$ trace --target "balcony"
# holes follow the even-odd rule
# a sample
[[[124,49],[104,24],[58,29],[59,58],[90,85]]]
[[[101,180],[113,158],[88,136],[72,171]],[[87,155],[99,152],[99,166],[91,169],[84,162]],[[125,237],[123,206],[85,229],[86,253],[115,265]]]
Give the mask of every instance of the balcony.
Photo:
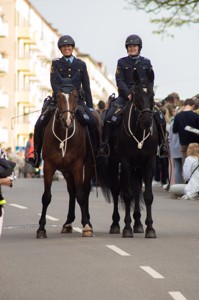
[[[18,28],[18,38],[21,39],[25,40],[25,43],[31,44],[35,44],[36,42],[36,34],[33,32],[31,27],[25,26],[24,28],[23,26]]]
[[[5,93],[0,90],[0,108],[8,108],[8,103],[9,101],[8,94]]]
[[[28,123],[21,123],[19,124],[15,123],[14,126],[16,134],[17,135],[27,135],[27,133],[32,132],[34,127],[33,128],[32,124]]]
[[[16,100],[18,103],[22,103],[27,106],[27,104],[29,105],[33,105],[33,106],[35,105],[35,101],[36,101],[35,97],[31,92],[27,91],[17,91],[16,94]]]
[[[0,37],[8,37],[8,23],[3,22],[2,25],[0,21],[0,23]]]
[[[4,74],[3,75],[5,74],[3,73],[8,73],[8,59],[4,57],[0,54],[0,75]]]
[[[16,94],[16,102],[25,104],[29,104],[30,102],[30,98],[29,100],[30,96],[30,93],[27,91],[17,91]]]
[[[18,71],[22,72],[27,75],[31,76],[35,76],[36,74],[35,68],[35,64],[29,59],[18,59],[17,63],[17,67]]]

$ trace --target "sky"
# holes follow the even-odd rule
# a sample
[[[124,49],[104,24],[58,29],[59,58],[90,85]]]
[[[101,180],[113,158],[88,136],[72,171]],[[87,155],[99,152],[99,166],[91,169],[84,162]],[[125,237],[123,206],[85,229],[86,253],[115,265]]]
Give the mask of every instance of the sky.
[[[182,100],[189,98],[199,93],[199,60],[198,56],[199,50],[199,26],[195,25],[178,29],[169,29],[169,32],[173,34],[175,38],[164,36],[156,35],[152,33],[156,25],[150,23],[151,16],[143,11],[137,11],[131,5],[131,9],[126,9],[127,3],[123,0],[29,0],[31,3],[48,22],[62,35],[70,35],[74,38],[76,45],[80,52],[88,54],[95,60],[103,63],[108,73],[115,84],[115,72],[118,59],[127,55],[125,47],[125,41],[127,37],[132,34],[137,34],[142,38],[143,46],[141,55],[151,60],[155,74],[155,94],[156,98],[163,99],[169,94],[173,92],[177,92]]]

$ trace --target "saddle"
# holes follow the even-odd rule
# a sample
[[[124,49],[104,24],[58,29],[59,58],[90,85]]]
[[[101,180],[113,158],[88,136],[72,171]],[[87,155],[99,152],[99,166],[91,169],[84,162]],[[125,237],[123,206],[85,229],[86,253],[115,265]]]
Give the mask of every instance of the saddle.
[[[81,105],[78,105],[76,111],[75,110],[75,115],[77,119],[82,126],[87,126],[89,122],[90,119],[88,114],[87,113]]]

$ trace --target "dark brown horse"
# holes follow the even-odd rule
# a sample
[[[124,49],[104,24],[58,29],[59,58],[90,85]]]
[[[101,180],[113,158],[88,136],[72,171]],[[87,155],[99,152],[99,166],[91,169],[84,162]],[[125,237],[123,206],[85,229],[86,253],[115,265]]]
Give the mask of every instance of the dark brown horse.
[[[63,92],[59,91],[57,98],[57,108],[45,130],[43,144],[42,154],[44,162],[44,192],[42,198],[42,205],[43,205],[41,217],[39,223],[39,227],[37,231],[37,238],[45,238],[47,237],[45,228],[47,208],[51,201],[51,187],[54,173],[57,170],[61,171],[66,181],[69,194],[69,207],[67,219],[62,228],[62,233],[67,233],[72,232],[72,223],[75,218],[75,206],[76,198],[80,207],[82,219],[81,220],[83,227],[82,236],[93,236],[92,226],[90,222],[90,218],[88,205],[88,201],[91,188],[91,178],[94,171],[92,154],[91,153],[91,148],[87,138],[86,129],[87,127],[81,125],[76,118],[75,114],[77,107],[77,91],[73,90],[69,92],[63,88]]]

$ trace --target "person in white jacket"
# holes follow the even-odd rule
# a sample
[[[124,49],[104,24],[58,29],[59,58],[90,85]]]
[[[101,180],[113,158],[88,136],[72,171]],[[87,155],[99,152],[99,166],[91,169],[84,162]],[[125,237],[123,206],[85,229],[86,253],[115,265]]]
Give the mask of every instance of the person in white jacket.
[[[199,197],[199,144],[197,143],[190,143],[187,150],[187,156],[183,165],[183,177],[186,183],[187,183],[184,190],[188,198],[195,198]]]
[[[183,176],[185,183],[183,184],[175,184],[170,187],[170,191],[179,196],[185,195],[181,198],[184,199],[198,199],[199,201],[199,144],[197,143],[190,143],[187,150],[187,156],[184,162],[183,167]]]

